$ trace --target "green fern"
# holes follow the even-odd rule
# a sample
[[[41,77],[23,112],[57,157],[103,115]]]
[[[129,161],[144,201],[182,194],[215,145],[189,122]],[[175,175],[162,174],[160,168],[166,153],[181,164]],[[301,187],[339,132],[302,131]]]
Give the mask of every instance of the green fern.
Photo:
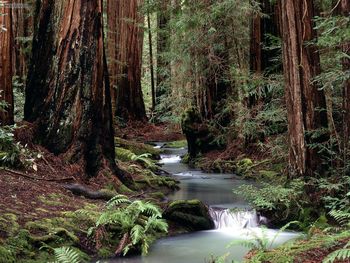
[[[54,251],[55,256],[56,260],[55,263],[81,263],[82,261],[80,254],[71,248],[67,247],[62,247],[60,248],[55,248]]]
[[[342,227],[349,226],[350,222],[350,213],[348,212],[338,210],[334,210],[330,212],[329,215],[335,219],[339,225],[344,226]]]
[[[118,147],[116,147],[116,153],[117,159],[128,162],[136,162],[141,164],[147,168],[154,170],[157,168],[157,165],[149,158],[153,155],[149,153],[146,153],[138,155],[137,155],[131,151],[130,150]]]
[[[162,233],[166,233],[168,228],[167,224],[162,218],[161,210],[155,205],[149,202],[145,202],[140,200],[130,201],[125,195],[118,195],[110,200],[106,205],[106,209],[97,220],[94,227],[89,229],[88,234],[91,235],[101,229],[113,229],[118,231],[118,235],[123,239],[124,236],[130,236],[129,241],[122,249],[123,255],[126,255],[132,248],[141,250],[143,254],[147,254],[150,245],[155,239],[155,237]]]
[[[337,250],[328,255],[323,261],[323,263],[332,263],[339,260],[344,261],[350,259],[350,249],[348,248],[350,245],[350,241],[344,248]]]

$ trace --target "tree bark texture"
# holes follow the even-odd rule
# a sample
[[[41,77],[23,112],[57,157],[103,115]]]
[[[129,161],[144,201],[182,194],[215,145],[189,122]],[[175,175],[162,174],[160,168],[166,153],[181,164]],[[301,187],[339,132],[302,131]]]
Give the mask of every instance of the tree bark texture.
[[[284,0],[282,6],[283,36],[283,55],[286,96],[286,101],[288,116],[289,140],[289,145],[290,151],[289,155],[290,175],[295,177],[304,176],[312,176],[321,166],[321,158],[316,149],[311,149],[307,144],[314,143],[322,143],[324,138],[311,139],[311,133],[318,129],[327,128],[327,118],[325,96],[323,91],[319,89],[312,81],[315,76],[320,73],[320,60],[318,50],[309,42],[316,38],[316,34],[312,18],[316,15],[312,0]]]
[[[109,29],[113,34],[114,39],[109,41],[112,43],[109,45],[110,49],[116,48],[116,50],[109,50],[109,61],[110,61],[112,85],[117,87],[116,94],[116,116],[126,121],[131,120],[145,121],[147,120],[141,85],[142,52],[143,48],[143,32],[144,16],[139,13],[139,9],[144,0],[123,0],[115,1],[113,8],[109,9]],[[116,22],[112,16],[116,18]]]
[[[12,83],[12,78],[13,74],[12,69],[13,42],[12,15],[10,2],[0,3],[0,68],[0,103],[6,103],[5,109],[0,111],[0,125],[9,125],[13,124],[14,120],[13,90]]]
[[[102,0],[73,0],[69,1],[59,0],[38,0],[35,21],[35,32],[33,44],[32,58],[29,70],[26,92],[25,120],[36,123],[38,128],[36,138],[51,151],[56,154],[64,154],[65,158],[71,162],[78,163],[84,167],[87,176],[95,176],[105,164],[115,172],[117,168],[115,161],[114,139],[111,107],[110,90],[103,43]],[[123,180],[126,178],[119,174],[119,178]]]

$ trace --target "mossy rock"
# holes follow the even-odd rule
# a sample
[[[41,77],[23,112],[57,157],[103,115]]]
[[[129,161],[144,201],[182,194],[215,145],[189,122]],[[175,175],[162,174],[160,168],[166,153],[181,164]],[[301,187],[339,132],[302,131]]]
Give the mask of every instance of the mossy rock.
[[[162,151],[159,149],[157,149],[150,145],[138,142],[126,140],[116,137],[115,140],[116,146],[122,148],[126,149],[132,152],[137,155],[147,154],[147,153],[151,154],[153,158],[158,159],[160,159],[160,155]]]
[[[183,148],[187,147],[187,140],[181,140],[177,141],[168,142],[162,147],[175,148]]]
[[[199,200],[186,200],[184,201],[180,200],[178,201],[174,201],[169,204],[168,205],[163,214],[165,219],[170,220],[179,224],[183,226],[190,231],[194,231],[209,230],[214,228],[214,223],[210,216],[208,207]]]

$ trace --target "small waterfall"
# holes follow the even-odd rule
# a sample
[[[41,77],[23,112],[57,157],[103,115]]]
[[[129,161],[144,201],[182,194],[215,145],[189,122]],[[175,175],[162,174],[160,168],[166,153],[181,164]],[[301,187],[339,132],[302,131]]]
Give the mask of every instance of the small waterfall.
[[[212,218],[215,224],[215,229],[235,228],[239,229],[248,228],[258,227],[262,223],[265,221],[265,218],[261,217],[254,211],[248,211],[250,210],[242,211],[231,211],[230,209],[210,208],[209,211]]]
[[[160,163],[163,164],[173,164],[180,163],[181,161],[181,156],[177,155],[161,155],[161,158]]]

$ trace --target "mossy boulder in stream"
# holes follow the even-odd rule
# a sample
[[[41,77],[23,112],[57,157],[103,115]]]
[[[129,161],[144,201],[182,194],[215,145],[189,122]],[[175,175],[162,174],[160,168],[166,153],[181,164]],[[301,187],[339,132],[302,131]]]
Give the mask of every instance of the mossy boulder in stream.
[[[163,217],[168,220],[175,222],[183,226],[190,231],[194,231],[209,230],[214,228],[214,222],[210,216],[208,207],[199,200],[188,200],[184,201],[180,200],[181,201],[174,201],[169,203],[163,214]]]

